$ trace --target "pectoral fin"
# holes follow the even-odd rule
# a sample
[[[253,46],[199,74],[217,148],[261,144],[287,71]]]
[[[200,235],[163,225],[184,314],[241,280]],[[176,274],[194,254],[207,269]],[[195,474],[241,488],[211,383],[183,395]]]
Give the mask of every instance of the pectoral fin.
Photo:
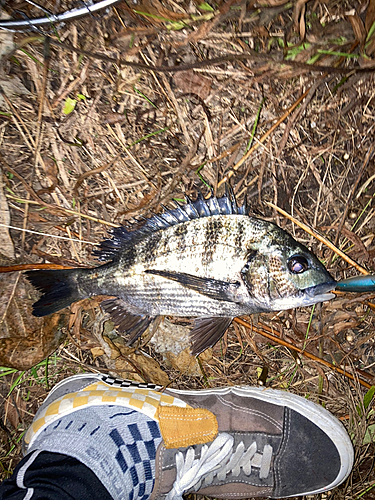
[[[145,270],[146,273],[160,276],[178,282],[184,287],[200,293],[212,299],[230,302],[236,302],[236,291],[240,286],[240,282],[227,282],[210,278],[199,277],[185,273],[181,273],[161,270]]]
[[[197,356],[206,349],[215,345],[224,334],[232,322],[233,318],[223,317],[210,317],[208,318],[197,318],[194,322],[194,326],[190,333],[192,345],[191,351],[192,355]]]
[[[126,302],[119,298],[115,299],[104,300],[101,304],[102,309],[109,314],[114,322],[117,329],[120,333],[125,333],[129,335],[127,345],[131,345],[136,340],[144,333],[154,318],[146,315],[135,315],[128,312]]]

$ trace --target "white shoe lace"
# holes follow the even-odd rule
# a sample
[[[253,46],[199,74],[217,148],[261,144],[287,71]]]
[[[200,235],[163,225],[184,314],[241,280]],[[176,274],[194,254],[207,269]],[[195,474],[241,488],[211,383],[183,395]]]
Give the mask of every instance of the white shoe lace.
[[[246,451],[243,441],[241,441],[233,454],[234,437],[226,433],[221,433],[209,446],[204,445],[201,450],[201,455],[199,459],[195,459],[194,449],[191,447],[186,450],[185,458],[182,452],[176,453],[176,479],[171,490],[166,496],[166,500],[182,500],[183,493],[193,487],[197,491],[203,481],[205,486],[211,484],[215,476],[221,481],[225,480],[227,474],[231,473],[236,477],[240,474],[241,468],[246,475],[250,475],[253,467],[259,468],[259,478],[266,479],[269,475],[273,450],[270,445],[265,445],[262,454],[257,452],[257,446],[255,441]]]

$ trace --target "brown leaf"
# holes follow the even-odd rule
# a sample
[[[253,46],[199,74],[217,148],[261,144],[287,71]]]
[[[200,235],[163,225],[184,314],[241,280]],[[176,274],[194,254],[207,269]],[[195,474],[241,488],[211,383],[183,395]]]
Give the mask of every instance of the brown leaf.
[[[8,397],[5,403],[5,412],[7,420],[16,430],[20,423],[21,417],[22,419],[26,412],[26,402],[22,399],[18,393],[17,393],[15,397]]]
[[[336,322],[333,328],[334,334],[337,335],[341,332],[350,329],[354,328],[359,325],[359,321],[358,321],[352,320],[354,321],[345,321],[337,323]]]
[[[185,93],[192,93],[198,95],[201,99],[205,99],[209,96],[211,89],[212,81],[208,78],[195,73],[191,70],[179,72],[173,75],[173,79],[176,85],[181,90]]]
[[[375,0],[369,0],[369,4],[367,9],[365,21],[365,27],[366,35],[368,34],[370,29],[375,21]]]
[[[157,361],[138,350],[124,345],[124,339],[118,336],[113,342],[106,336],[101,337],[106,344],[105,354],[110,360],[114,360],[114,366],[109,363],[109,365],[121,378],[153,383],[161,385],[168,385],[170,382],[168,375],[163,371]]]
[[[343,235],[347,238],[354,244],[356,248],[355,249],[357,253],[362,253],[364,256],[364,260],[367,261],[369,260],[369,254],[366,247],[365,246],[359,236],[356,235],[356,234],[345,227],[342,227],[341,231]]]
[[[19,370],[26,370],[40,362],[55,351],[63,339],[63,334],[61,327],[67,322],[67,314],[55,314],[49,317],[43,318],[36,318],[38,325],[30,325],[25,318],[25,333],[27,328],[29,333],[26,337],[13,336],[9,338],[0,338],[0,365],[3,366],[15,368]],[[0,331],[0,335],[4,332]]]
[[[305,22],[304,15],[305,17],[306,4],[308,0],[298,0],[296,4],[294,9],[293,14],[294,27],[296,31],[299,31],[301,40],[305,39],[306,29]]]
[[[91,353],[92,355],[94,360],[98,357],[99,357],[105,354],[105,351],[100,347],[93,347],[95,348],[91,348]]]
[[[361,19],[358,15],[356,12],[354,15],[350,15],[346,17],[350,21],[354,34],[355,38],[361,45],[365,42],[366,34],[365,27]]]
[[[57,348],[63,337],[62,328],[67,322],[68,317],[66,312],[59,313],[43,318],[37,318],[32,315],[32,304],[36,299],[38,294],[28,282],[17,273],[10,275],[0,275],[0,292],[2,299],[0,306],[0,365],[21,370],[26,370],[43,360]]]
[[[203,375],[199,364],[196,357],[191,355],[190,346],[182,351],[177,355],[172,352],[166,352],[164,355],[172,367],[177,370],[182,374],[188,376],[198,377]],[[210,348],[201,353],[199,357],[200,361],[213,365],[212,349]]]

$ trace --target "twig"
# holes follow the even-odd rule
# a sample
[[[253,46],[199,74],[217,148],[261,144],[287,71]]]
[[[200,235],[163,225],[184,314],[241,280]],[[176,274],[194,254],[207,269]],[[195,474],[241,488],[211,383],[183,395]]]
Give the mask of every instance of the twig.
[[[311,72],[319,72],[341,74],[372,73],[375,71],[375,67],[371,67],[361,68],[357,67],[353,68],[339,68],[332,66],[324,66],[304,63],[288,60],[278,60],[268,55],[261,54],[251,51],[247,53],[235,54],[229,54],[225,56],[210,59],[206,59],[198,62],[176,66],[157,66],[149,65],[112,57],[102,54],[88,51],[75,47],[68,43],[55,40],[50,37],[50,44],[61,48],[64,50],[68,50],[93,59],[101,60],[121,66],[125,66],[147,71],[153,71],[159,73],[171,73],[203,68],[222,64],[226,62],[232,62],[248,60],[253,60],[271,63],[275,65],[295,67]],[[1,64],[6,59],[12,56],[18,47],[17,47],[2,57]],[[43,42],[45,37],[43,36],[30,37],[30,40]]]
[[[20,264],[8,266],[0,266],[0,273],[14,272],[30,270],[37,270],[44,269],[51,270],[72,269],[74,266],[66,266],[57,264],[43,263],[35,264]]]
[[[78,212],[73,210],[67,209],[63,207],[59,207],[40,201],[26,200],[16,196],[10,195],[6,195],[6,197],[22,203],[26,203],[43,206],[47,208],[51,209],[56,212],[61,212],[69,214],[80,217],[112,227],[116,228],[121,226],[119,224],[115,224],[107,221]],[[73,239],[69,238],[70,242]],[[84,242],[81,239],[80,242]]]
[[[282,339],[256,327],[250,324],[239,318],[235,318],[234,321],[239,324],[254,331],[259,334],[278,344],[288,348],[303,355],[304,356],[325,366],[336,372],[341,374],[350,379],[354,381],[358,381],[361,385],[369,389],[373,386],[370,384],[334,365],[325,360],[320,358],[309,352],[297,347],[290,343]]]

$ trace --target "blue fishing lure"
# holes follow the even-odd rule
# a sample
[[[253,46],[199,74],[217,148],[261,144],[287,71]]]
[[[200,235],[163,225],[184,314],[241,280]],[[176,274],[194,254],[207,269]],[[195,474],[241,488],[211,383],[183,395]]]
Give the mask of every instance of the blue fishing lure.
[[[354,277],[339,281],[336,286],[336,290],[346,292],[370,292],[375,291],[375,275],[363,275]]]

